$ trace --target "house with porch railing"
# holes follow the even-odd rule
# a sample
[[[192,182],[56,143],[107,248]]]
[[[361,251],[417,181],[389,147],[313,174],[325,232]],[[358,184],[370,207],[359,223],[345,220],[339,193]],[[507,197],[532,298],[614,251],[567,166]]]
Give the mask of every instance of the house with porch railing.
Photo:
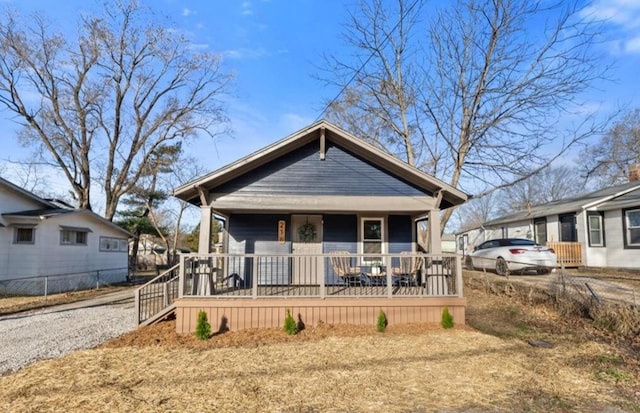
[[[466,194],[388,154],[326,121],[320,121],[235,162],[177,188],[173,195],[201,208],[199,253],[181,255],[180,263],[139,290],[136,297],[138,323],[148,323],[170,311],[175,313],[178,333],[194,331],[199,310],[206,311],[215,330],[281,326],[288,308],[306,326],[321,323],[374,324],[379,311],[384,310],[390,323],[439,322],[443,308],[448,307],[457,324],[464,324],[466,303],[462,289],[461,260],[457,255],[441,251],[440,211],[460,205],[468,199]],[[224,220],[223,251],[212,252],[211,223],[214,218]]]

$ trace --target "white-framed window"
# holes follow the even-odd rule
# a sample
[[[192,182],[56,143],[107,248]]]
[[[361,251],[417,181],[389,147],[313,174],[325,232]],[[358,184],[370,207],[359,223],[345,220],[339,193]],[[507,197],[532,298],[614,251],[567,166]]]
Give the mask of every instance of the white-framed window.
[[[14,244],[35,244],[35,228],[32,226],[29,227],[16,227],[14,230]]]
[[[589,243],[589,247],[604,247],[604,236],[603,217],[602,213],[598,212],[587,212],[587,219]]]
[[[60,233],[60,243],[63,245],[87,245],[88,231],[78,230],[62,229]]]
[[[632,210],[624,210],[625,238],[625,247],[636,248],[640,248],[640,209],[634,209]]]
[[[385,253],[385,241],[384,218],[370,217],[363,217],[361,220],[361,251],[365,254],[381,254]],[[363,263],[368,264],[378,261],[378,262],[382,261],[382,257],[368,256],[370,257],[363,257]]]
[[[102,252],[128,252],[128,243],[127,239],[112,237],[100,237],[99,250]]]

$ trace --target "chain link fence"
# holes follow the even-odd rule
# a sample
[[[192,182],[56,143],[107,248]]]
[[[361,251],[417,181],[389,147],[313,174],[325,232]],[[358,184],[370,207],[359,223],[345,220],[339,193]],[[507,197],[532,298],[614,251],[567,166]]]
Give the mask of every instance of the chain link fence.
[[[40,296],[46,296],[54,294],[91,289],[109,286],[125,282],[129,280],[129,268],[120,268],[104,269],[72,273],[17,278],[4,280],[0,280],[0,298],[4,297],[21,295]]]
[[[546,300],[550,299],[561,314],[576,315],[590,319],[596,327],[626,337],[640,337],[640,288],[634,288],[635,284],[640,284],[640,274],[637,279],[629,278],[630,284],[610,280],[607,273],[581,274],[577,275],[562,268],[558,268],[548,275],[537,275],[533,273],[514,274],[508,273],[504,276],[497,276],[495,272],[489,269],[480,269],[484,274],[482,283],[492,291],[499,293],[504,286],[504,291],[519,292],[530,299],[535,291],[539,291]]]

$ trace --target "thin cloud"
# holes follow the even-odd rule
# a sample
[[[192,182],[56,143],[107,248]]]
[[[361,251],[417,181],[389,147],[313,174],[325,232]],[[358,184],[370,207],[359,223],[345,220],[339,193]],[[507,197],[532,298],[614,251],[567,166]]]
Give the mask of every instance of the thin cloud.
[[[640,46],[637,34],[640,27],[640,1],[636,0],[596,0],[590,5],[582,10],[581,17],[589,19],[604,21],[610,28],[609,52],[614,55],[627,54],[636,54],[640,53]]]
[[[242,14],[245,15],[249,15],[253,14],[252,5],[250,1],[244,1],[242,4]]]
[[[182,16],[187,17],[194,14],[196,13],[192,10],[188,8],[183,8],[182,12]]]
[[[255,59],[263,57],[268,55],[267,51],[262,48],[255,49],[245,48],[238,48],[240,49],[235,49],[223,51],[223,56],[232,59]]]

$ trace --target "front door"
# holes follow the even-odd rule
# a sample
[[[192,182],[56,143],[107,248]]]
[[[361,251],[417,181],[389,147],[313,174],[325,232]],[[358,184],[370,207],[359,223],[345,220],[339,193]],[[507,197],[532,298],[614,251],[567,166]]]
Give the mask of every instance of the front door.
[[[293,279],[292,281],[294,285],[319,285],[320,278],[324,273],[324,258],[319,254],[323,254],[322,241],[323,237],[322,230],[322,215],[292,215],[291,220],[291,225],[292,253],[300,257],[294,256],[292,265],[293,269]]]

